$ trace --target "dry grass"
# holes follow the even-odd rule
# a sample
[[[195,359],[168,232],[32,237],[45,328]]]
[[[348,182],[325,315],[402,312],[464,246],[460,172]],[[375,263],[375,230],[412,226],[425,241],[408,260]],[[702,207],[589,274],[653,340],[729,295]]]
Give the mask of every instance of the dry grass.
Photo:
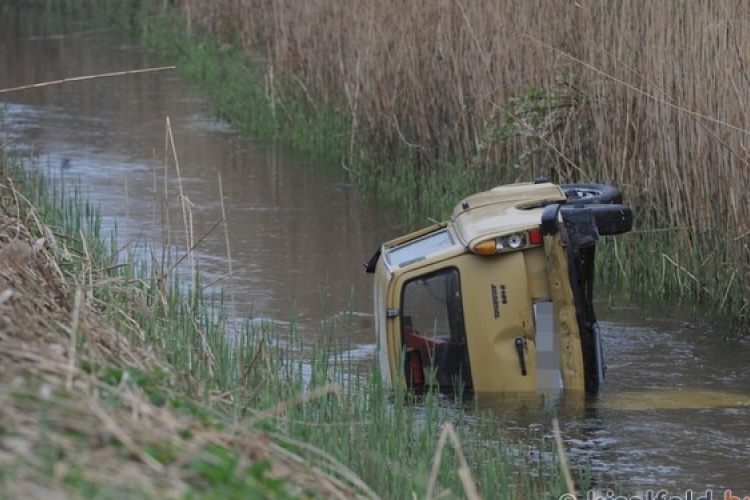
[[[253,464],[268,463],[262,477],[280,479],[285,485],[279,489],[297,498],[315,494],[325,498],[349,498],[372,497],[367,488],[349,470],[317,451],[316,467],[292,451],[301,444],[285,442],[283,446],[266,434],[249,426],[215,425],[193,413],[174,410],[160,402],[132,378],[139,373],[162,374],[160,391],[178,390],[173,369],[145,345],[145,335],[134,320],[127,322],[133,331],[117,331],[104,319],[103,310],[108,304],[96,303],[94,291],[103,283],[96,268],[88,261],[73,274],[64,272],[77,257],[72,256],[65,239],[46,226],[37,209],[30,205],[7,177],[0,182],[0,471],[0,496],[11,498],[58,498],[83,497],[97,492],[106,496],[180,497],[189,492],[197,493],[205,480],[196,464],[221,467],[219,450],[225,450],[237,459],[228,472],[241,475]],[[307,455],[316,451],[305,449]]]
[[[416,160],[423,175],[441,168],[445,161],[461,158],[492,182],[547,176],[561,180],[593,180],[621,185],[637,210],[639,229],[668,228],[672,231],[648,236],[674,238],[674,246],[662,255],[651,250],[653,268],[670,258],[679,265],[665,268],[680,289],[684,269],[697,277],[693,289],[711,296],[717,305],[746,313],[736,293],[728,294],[727,282],[748,283],[750,252],[746,243],[750,228],[748,148],[750,76],[746,55],[750,52],[750,1],[683,2],[513,1],[490,4],[473,0],[406,2],[399,0],[364,0],[356,2],[276,0],[182,0],[181,5],[194,26],[202,25],[214,33],[239,33],[247,51],[265,54],[270,95],[279,98],[275,82],[282,82],[304,97],[347,110],[353,120],[352,141],[384,153],[375,168],[380,175],[390,175],[393,158],[407,156]]]

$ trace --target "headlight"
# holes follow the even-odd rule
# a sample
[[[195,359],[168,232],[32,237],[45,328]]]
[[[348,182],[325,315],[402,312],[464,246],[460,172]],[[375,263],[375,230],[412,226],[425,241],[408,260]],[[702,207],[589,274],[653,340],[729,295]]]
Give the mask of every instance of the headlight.
[[[512,234],[506,238],[507,245],[513,249],[519,249],[525,245],[525,241],[524,237],[520,234]]]

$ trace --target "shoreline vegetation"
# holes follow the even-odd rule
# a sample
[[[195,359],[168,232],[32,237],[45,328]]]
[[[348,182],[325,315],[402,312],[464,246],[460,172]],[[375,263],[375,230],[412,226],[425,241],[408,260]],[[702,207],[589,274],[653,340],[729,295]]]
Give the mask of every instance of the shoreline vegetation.
[[[737,82],[747,81],[742,55],[750,44],[746,7],[724,0],[718,5],[640,2],[619,4],[512,2],[501,12],[488,12],[482,3],[348,2],[275,0],[108,0],[52,0],[36,2],[48,24],[65,15],[95,15],[135,30],[190,80],[200,83],[234,127],[261,139],[276,140],[346,171],[354,183],[403,208],[412,221],[446,214],[461,195],[498,184],[545,176],[554,181],[598,181],[622,187],[637,216],[637,231],[607,245],[600,268],[607,284],[632,295],[683,300],[733,320],[737,329],[747,327],[750,204],[746,203],[748,118]],[[568,490],[548,435],[528,444],[506,441],[501,430],[430,393],[415,403],[413,396],[384,390],[378,372],[350,373],[329,346],[315,346],[308,361],[295,360],[271,326],[246,324],[230,333],[222,296],[203,292],[198,276],[187,286],[166,256],[142,262],[100,235],[97,211],[76,191],[65,191],[3,145],[0,157],[0,445],[0,497],[47,497],[54,491],[71,497],[294,498],[446,498],[479,496],[499,499],[556,498]],[[440,446],[447,421],[455,428],[459,449]],[[585,465],[573,468],[577,485],[583,491],[591,481]],[[347,324],[322,325],[320,338],[330,338]]]
[[[257,352],[258,346],[231,345],[221,320],[210,313],[201,289],[185,290],[167,263],[136,262],[100,236],[98,210],[86,202],[79,189],[70,191],[44,177],[35,166],[24,166],[3,144],[0,171],[0,387],[0,498],[97,497],[191,498],[195,497],[320,498],[374,498],[374,494],[355,474],[331,456],[262,424],[278,415],[271,409],[250,408],[251,397],[240,400],[234,373],[240,356]],[[240,425],[237,411],[248,412],[252,425]],[[336,391],[334,385],[317,389],[321,397]],[[304,455],[315,456],[315,467]],[[257,375],[249,368],[245,375]]]
[[[444,218],[461,196],[499,184],[545,177],[557,182],[601,182],[621,187],[636,216],[634,232],[604,244],[597,267],[606,286],[630,297],[675,301],[729,324],[735,333],[744,333],[750,322],[750,245],[750,204],[747,199],[750,116],[743,103],[748,100],[748,70],[742,55],[750,50],[750,18],[746,5],[728,0],[710,4],[640,1],[611,5],[599,2],[510,2],[492,11],[479,1],[405,5],[396,1],[339,2],[315,0],[300,5],[296,0],[158,0],[143,8],[137,26],[147,42],[211,95],[219,112],[242,131],[277,140],[304,154],[313,153],[345,172],[362,190],[403,208],[411,222]]]
[[[100,234],[98,212],[77,189],[67,189],[41,174],[31,159],[19,159],[6,144],[0,156],[0,488],[0,498],[48,498],[55,492],[71,498],[411,498],[555,498],[567,490],[550,435],[539,434],[537,442],[516,443],[480,416],[467,417],[458,405],[434,393],[419,396],[384,389],[377,367],[366,373],[351,370],[333,340],[352,318],[321,326],[325,345],[314,346],[306,360],[296,359],[303,339],[285,338],[268,325],[244,323],[237,332],[231,328],[221,294],[213,295],[202,287],[199,274],[190,286],[182,282],[170,252],[160,253],[155,242],[151,260],[145,262]],[[585,464],[575,477],[583,487],[589,482]]]
[[[193,261],[190,248],[162,248],[160,242],[143,242],[118,248],[116,236],[101,234],[98,209],[87,202],[82,188],[67,188],[43,174],[35,158],[21,157],[0,137],[0,498],[133,498],[496,498],[501,499],[556,498],[568,489],[547,428],[519,442],[497,429],[492,419],[462,411],[461,403],[432,392],[418,396],[384,389],[377,367],[364,372],[353,370],[335,340],[354,318],[346,316],[321,326],[322,345],[310,346],[293,331],[276,332],[274,325],[230,321],[224,293],[203,287],[199,272],[179,274],[180,263]],[[56,7],[41,20],[57,33],[56,16],[81,13],[76,2],[45,3]],[[591,481],[585,464],[574,464],[575,479],[582,489]],[[191,232],[189,227],[172,228],[165,224],[164,231]],[[156,204],[179,198],[174,191]],[[299,360],[303,340],[309,356]],[[165,158],[165,164],[174,167],[175,158]]]

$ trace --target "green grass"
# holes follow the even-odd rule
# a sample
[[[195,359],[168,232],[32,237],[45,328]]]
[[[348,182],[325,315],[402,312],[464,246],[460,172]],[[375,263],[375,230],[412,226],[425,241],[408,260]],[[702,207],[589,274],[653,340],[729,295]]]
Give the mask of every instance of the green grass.
[[[750,323],[747,300],[747,253],[741,243],[747,222],[741,200],[744,168],[740,155],[715,153],[725,147],[730,151],[743,151],[739,130],[728,142],[718,140],[727,130],[715,131],[694,120],[676,120],[677,114],[665,116],[652,99],[635,99],[629,92],[647,82],[673,79],[660,58],[675,51],[690,64],[699,59],[690,51],[706,52],[705,44],[693,46],[693,38],[664,52],[663,45],[641,48],[648,58],[628,50],[638,81],[607,79],[573,61],[595,59],[595,68],[609,75],[619,74],[621,63],[605,56],[620,49],[600,50],[598,40],[609,44],[634,37],[601,37],[597,30],[626,30],[647,24],[657,37],[672,6],[654,6],[647,20],[641,19],[642,9],[605,9],[590,13],[602,22],[592,23],[579,20],[581,33],[571,40],[568,24],[547,23],[548,35],[558,43],[539,51],[507,51],[505,36],[524,39],[529,33],[498,32],[478,6],[465,11],[452,22],[472,24],[496,49],[497,66],[528,69],[518,74],[489,63],[475,37],[434,39],[431,30],[420,36],[427,11],[444,20],[457,15],[445,6],[393,15],[393,2],[374,11],[340,8],[338,16],[323,16],[333,4],[324,0],[308,5],[309,13],[322,15],[326,22],[311,30],[291,8],[281,13],[252,4],[258,18],[272,24],[265,33],[236,32],[240,23],[228,16],[229,1],[210,9],[207,2],[196,2],[205,19],[193,17],[190,37],[183,26],[184,13],[149,19],[147,40],[162,53],[179,56],[186,75],[209,91],[218,109],[239,130],[280,141],[303,154],[314,153],[336,168],[342,165],[363,194],[403,208],[405,219],[413,226],[444,217],[463,195],[503,183],[545,176],[557,182],[584,181],[620,183],[635,207],[640,236],[627,236],[617,245],[620,255],[599,259],[605,286],[628,294],[698,305],[715,318],[730,318],[739,331]],[[703,83],[732,88],[724,73],[711,70],[707,61],[690,74]],[[699,28],[712,25],[716,11],[697,7],[672,13],[685,16]],[[527,20],[561,13],[531,4],[507,9]],[[345,89],[355,79],[363,84],[358,115],[348,111]],[[539,64],[545,51],[560,51],[571,42],[570,64]],[[704,109],[707,117],[716,114],[708,96],[724,94],[699,91],[690,95],[696,101],[685,109]],[[350,55],[329,45],[340,37],[359,49],[354,65]],[[273,57],[236,50],[243,44],[272,51]],[[275,82],[272,107],[266,70],[273,64]],[[680,141],[691,134],[700,135],[702,142]],[[471,67],[459,76],[446,68]],[[712,44],[710,50],[726,54],[726,49]],[[401,33],[415,33],[415,39],[399,38]],[[384,27],[374,32],[366,27],[382,23]],[[203,37],[201,22],[213,31]],[[396,47],[402,57],[388,60]],[[731,98],[721,104],[733,111]],[[459,117],[466,120],[464,127],[455,126]],[[223,39],[232,50],[220,50]],[[633,137],[622,135],[633,126]],[[434,47],[440,47],[440,57],[434,57]],[[413,66],[427,73],[414,74]]]
[[[217,115],[231,122],[235,129],[261,140],[283,144],[301,156],[313,156],[317,163],[339,169],[349,138],[350,123],[347,116],[338,109],[318,106],[302,89],[290,89],[290,85],[270,82],[266,77],[262,58],[251,61],[244,57],[237,41],[224,43],[207,37],[188,33],[185,24],[175,17],[167,15],[144,18],[143,41],[159,53],[166,62],[176,65],[179,73],[190,81],[197,83],[213,102]]]
[[[549,443],[505,443],[492,418],[467,418],[459,404],[431,392],[421,397],[384,387],[377,366],[351,371],[338,340],[349,328],[352,316],[321,325],[321,344],[311,346],[294,330],[279,333],[272,326],[245,322],[239,332],[230,330],[222,295],[204,293],[200,281],[187,285],[177,273],[163,273],[170,263],[156,261],[142,262],[118,253],[113,238],[101,234],[99,212],[87,202],[81,188],[65,189],[33,168],[21,170],[9,154],[2,170],[30,203],[23,216],[32,231],[49,227],[72,256],[64,271],[74,281],[92,275],[99,311],[135,345],[153,350],[169,370],[81,363],[81,369],[102,384],[102,405],[114,412],[123,408],[122,387],[137,388],[149,404],[198,421],[218,432],[262,431],[279,448],[292,450],[324,470],[335,471],[343,463],[383,498],[423,497],[427,490],[438,437],[445,421],[454,425],[479,490],[485,498],[556,498],[564,489],[554,458],[531,462],[517,459],[518,446],[541,451],[552,448]],[[265,461],[241,461],[239,451],[230,445],[205,448],[191,460],[179,462],[190,488],[189,497],[245,497],[248,492],[276,499],[307,495],[268,475]],[[51,482],[64,462],[72,461],[62,482],[81,495],[116,495],[123,490],[82,473],[76,462],[50,439],[36,448],[40,459],[39,478]],[[148,440],[140,445],[143,452],[165,466],[174,464],[190,446],[192,435],[188,427],[171,440]],[[462,496],[456,455],[447,448],[441,465],[437,489]],[[50,434],[60,433],[49,413],[59,411],[37,396],[33,397],[42,427],[51,425]],[[115,457],[127,451],[112,441]],[[85,350],[87,336],[79,338],[79,350]],[[87,437],[82,436],[76,446],[86,447]],[[139,496],[152,496],[148,490],[137,491]],[[304,395],[324,391],[314,397]]]
[[[258,139],[282,144],[301,158],[313,158],[317,167],[336,172],[359,186],[360,195],[365,198],[373,196],[385,203],[402,208],[404,216],[411,225],[419,226],[428,218],[441,218],[449,213],[453,203],[468,193],[481,189],[485,175],[466,161],[457,160],[429,173],[419,169],[417,157],[403,156],[395,162],[386,150],[376,144],[370,144],[352,126],[352,117],[341,103],[331,101],[324,103],[281,75],[271,91],[264,57],[260,53],[248,58],[239,48],[239,42],[231,38],[225,43],[196,31],[189,35],[183,21],[177,16],[166,15],[149,17],[143,22],[143,41],[163,57],[165,63],[175,64],[183,77],[197,84],[210,97],[217,114],[231,123],[234,129]]]
[[[334,54],[314,55],[267,34],[266,45],[257,43],[258,33],[238,33],[236,19],[225,19],[219,9],[208,9],[208,2],[196,2],[214,19],[192,19],[189,30],[184,11],[162,8],[164,3],[124,0],[90,3],[85,0],[49,0],[39,22],[50,24],[57,14],[83,11],[81,5],[95,5],[96,16],[142,33],[147,44],[179,67],[182,76],[198,84],[210,96],[218,114],[232,122],[234,128],[260,139],[278,142],[357,184],[363,197],[373,196],[402,210],[404,220],[413,228],[445,217],[463,196],[501,183],[529,180],[541,175],[563,183],[572,179],[620,183],[636,212],[636,229],[644,231],[640,236],[628,235],[603,246],[598,265],[603,285],[613,293],[671,301],[702,308],[711,318],[731,320],[734,331],[740,332],[750,324],[747,299],[747,252],[741,242],[746,222],[742,205],[722,206],[720,193],[728,193],[743,183],[744,164],[732,155],[719,155],[716,170],[730,173],[707,176],[721,185],[704,182],[705,153],[721,149],[713,143],[723,134],[699,127],[704,145],[675,139],[697,124],[659,115],[665,122],[643,122],[659,132],[632,140],[651,144],[636,150],[660,152],[662,160],[649,167],[650,157],[622,160],[622,130],[634,125],[626,86],[609,81],[607,100],[596,94],[603,83],[578,66],[535,67],[536,59],[519,64],[537,75],[555,71],[541,83],[532,78],[503,88],[503,99],[483,101],[470,110],[470,133],[453,126],[442,129],[445,133],[470,137],[469,142],[433,134],[434,127],[444,123],[433,114],[456,108],[452,86],[428,78],[411,80],[404,61],[425,61],[423,47],[403,42],[404,60],[390,68],[376,61],[382,44],[394,34],[386,30],[364,41],[357,19],[344,20],[357,27],[346,34],[363,43],[362,64],[370,64],[368,93],[359,95],[370,111],[352,113],[339,81],[329,72]],[[445,41],[460,65],[475,61],[469,80],[492,94],[499,90],[475,52],[476,44],[457,46]],[[379,107],[386,97],[402,99],[404,95],[414,95],[394,112],[403,128],[409,123],[422,141],[398,135]],[[601,25],[626,30],[642,22],[617,23],[619,15],[633,22],[640,9],[624,9],[624,13],[604,10]],[[684,164],[685,184],[665,180],[660,170]],[[634,102],[646,117],[657,109],[646,100]],[[306,65],[288,66],[283,55],[306,57]],[[666,66],[643,57],[636,62],[656,71]],[[712,10],[696,7],[694,22],[703,27],[699,16],[712,16]],[[398,21],[401,29],[418,20],[407,11]],[[394,94],[389,81],[398,76],[403,93]],[[500,51],[501,60],[515,61],[515,51]],[[581,51],[600,36],[579,39]],[[278,44],[282,55],[278,60],[266,56]],[[552,32],[567,38],[564,27],[550,24]],[[614,127],[610,134],[596,128],[595,122]],[[682,211],[673,214],[673,201],[683,200]],[[704,80],[714,82],[722,72],[711,71]],[[343,66],[342,78],[353,78],[351,67]],[[467,147],[456,150],[444,146],[459,141]],[[291,15],[284,29],[293,30],[297,23]],[[311,10],[326,8],[327,0],[312,4]],[[674,49],[687,53],[694,48],[686,43]],[[679,144],[685,151],[669,151],[669,144]],[[698,92],[694,97],[699,101],[711,93]],[[662,56],[661,48],[652,52],[655,60]],[[741,191],[726,198],[739,201]],[[270,13],[257,9],[259,20]],[[446,74],[437,67],[432,77]],[[595,31],[597,23],[583,27]],[[242,46],[257,48],[245,53]],[[323,29],[341,29],[334,24]],[[592,121],[601,112],[600,122]]]
[[[431,393],[421,397],[385,388],[377,368],[351,372],[337,344],[306,346],[295,330],[279,333],[273,326],[245,323],[239,332],[229,330],[222,296],[203,292],[200,280],[190,285],[178,273],[166,273],[172,263],[157,260],[139,261],[116,248],[114,236],[101,234],[99,212],[87,202],[81,189],[65,190],[33,169],[23,171],[11,160],[2,167],[37,212],[44,225],[52,228],[72,257],[63,270],[73,278],[92,271],[100,283],[93,292],[108,321],[136,344],[152,349],[170,367],[170,372],[93,364],[81,367],[106,386],[105,403],[115,410],[123,403],[114,389],[125,384],[141,390],[150,404],[192,418],[217,431],[261,429],[282,449],[293,449],[322,468],[333,468],[331,459],[347,465],[383,498],[423,497],[426,493],[438,438],[444,421],[454,424],[480,493],[487,498],[556,498],[563,490],[555,460],[518,460],[518,447],[549,454],[550,442],[506,443],[492,418],[466,417],[460,405]],[[337,167],[350,140],[346,116],[320,111],[310,102],[296,102],[284,94],[273,111],[255,70],[233,49],[227,50],[202,38],[186,39],[178,28],[159,50],[176,54],[183,74],[202,83],[217,101],[217,109],[237,126],[258,137],[278,140],[329,161]],[[248,491],[283,499],[288,490],[266,474],[268,463],[261,460],[239,468],[238,451],[230,447],[208,448],[185,465],[193,496],[245,496]],[[416,219],[425,206],[441,217],[447,212],[446,199],[462,196],[482,179],[459,164],[446,164],[439,173],[425,179],[407,158],[394,177],[380,187],[380,196],[390,195],[393,203],[404,203],[408,216]],[[117,487],[89,478],[73,465],[63,479],[78,494],[106,496]],[[456,455],[447,449],[440,467],[438,489],[462,496]],[[185,451],[168,440],[142,443],[142,450],[163,465],[170,465]],[[38,450],[43,459],[40,479],[49,479],[57,464],[67,458],[50,441]],[[321,326],[320,338],[335,339],[348,330],[347,319]],[[150,36],[176,26],[151,18],[146,28]],[[313,399],[302,396],[330,384],[342,388]],[[365,184],[373,182],[363,168],[353,174]],[[405,194],[418,184],[422,186],[417,197]],[[193,436],[187,431],[181,437],[186,448]],[[111,9],[112,16],[128,18],[121,10]],[[37,397],[38,411],[50,410]]]

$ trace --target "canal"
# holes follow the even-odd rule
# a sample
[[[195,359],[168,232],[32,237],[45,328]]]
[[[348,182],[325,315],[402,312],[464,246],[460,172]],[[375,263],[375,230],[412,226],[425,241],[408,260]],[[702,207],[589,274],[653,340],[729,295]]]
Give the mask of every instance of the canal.
[[[323,324],[349,317],[336,332],[347,355],[366,365],[373,360],[374,347],[370,278],[361,267],[381,242],[399,234],[405,229],[398,211],[361,199],[336,165],[321,165],[274,146],[239,135],[213,113],[210,102],[171,70],[77,82],[0,94],[0,139],[29,162],[36,157],[42,168],[69,185],[79,184],[100,208],[105,232],[117,230],[117,244],[135,256],[154,245],[165,245],[178,255],[192,245],[204,282],[232,288],[232,304],[238,316],[273,324],[281,335],[291,331],[313,343]],[[575,464],[586,464],[608,484],[620,483],[629,491],[665,489],[675,495],[712,488],[716,499],[725,487],[750,496],[750,478],[745,474],[750,457],[750,372],[747,368],[750,348],[746,342],[726,339],[726,331],[684,311],[601,299],[598,306],[608,364],[607,385],[596,402],[568,404],[565,398],[545,401],[542,396],[477,398],[466,404],[467,412],[492,420],[503,433],[529,440],[548,433],[551,414],[559,414],[568,453]],[[29,28],[8,5],[0,8],[0,89],[71,77],[159,66],[165,63],[125,35],[74,23],[62,31]],[[228,225],[217,224],[225,211]],[[193,232],[185,234],[185,218]]]

